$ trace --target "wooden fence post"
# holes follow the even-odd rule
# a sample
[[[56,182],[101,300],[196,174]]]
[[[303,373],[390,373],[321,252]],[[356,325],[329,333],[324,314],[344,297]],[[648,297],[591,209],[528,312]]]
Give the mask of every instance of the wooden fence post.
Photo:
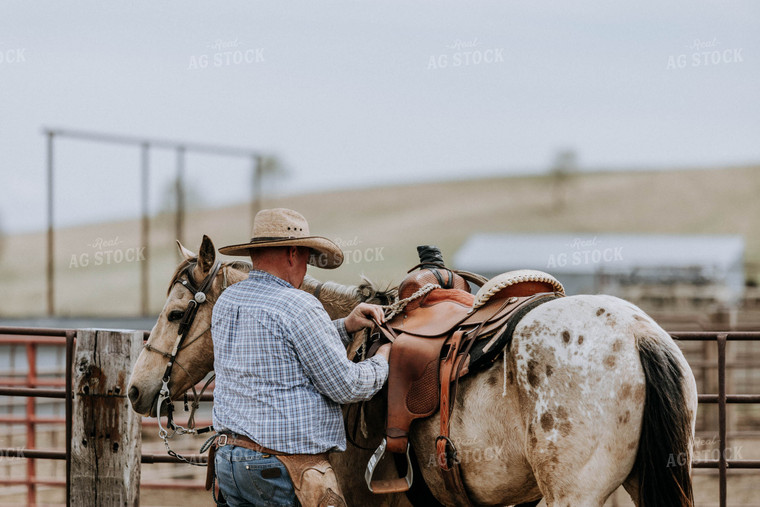
[[[95,506],[134,506],[139,504],[140,461],[141,451],[141,418],[131,408],[126,395],[130,372],[143,345],[143,333],[138,331],[88,330],[78,330],[74,367],[74,392],[71,453],[71,505],[76,507]]]

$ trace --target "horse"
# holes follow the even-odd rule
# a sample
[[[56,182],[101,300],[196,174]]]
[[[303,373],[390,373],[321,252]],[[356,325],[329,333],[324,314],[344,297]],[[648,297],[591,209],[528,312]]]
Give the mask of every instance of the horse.
[[[447,490],[439,473],[434,442],[440,431],[437,415],[413,423],[410,438],[424,480],[438,503],[446,505],[516,505],[544,499],[548,506],[601,506],[621,484],[637,506],[693,506],[691,463],[697,403],[696,381],[681,351],[670,336],[641,309],[622,299],[604,295],[575,295],[555,299],[530,310],[515,327],[509,349],[489,367],[460,379],[451,417],[450,435],[458,450],[457,456],[468,499]],[[180,281],[188,275],[197,281],[209,276],[217,260],[212,241],[204,236],[198,256],[179,245],[184,259],[172,276],[167,301],[133,370],[127,394],[136,412],[156,416],[156,402],[167,360],[158,351],[170,349],[177,336],[177,323],[192,297]],[[178,398],[213,369],[213,349],[210,331],[211,306],[226,285],[245,279],[251,266],[243,262],[223,263],[209,288],[208,305],[202,305],[188,335],[194,337],[176,354],[177,365],[169,384],[172,399]],[[349,444],[345,453],[332,453],[331,460],[349,505],[409,505],[404,494],[372,495],[364,484],[360,472],[384,431],[384,395],[365,403],[365,431]],[[344,316],[364,298],[362,291],[377,295],[370,287],[347,287],[306,278],[301,288],[316,295],[333,318]],[[375,471],[379,478],[397,474],[391,460],[385,458]]]

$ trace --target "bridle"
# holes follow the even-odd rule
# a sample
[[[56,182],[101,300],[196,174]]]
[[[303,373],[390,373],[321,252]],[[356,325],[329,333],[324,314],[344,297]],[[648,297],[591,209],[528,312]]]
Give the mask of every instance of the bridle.
[[[209,273],[197,287],[192,276],[192,270],[198,263],[190,263],[177,277],[174,283],[179,283],[191,291],[193,297],[189,302],[179,322],[178,334],[171,352],[163,351],[154,347],[147,343],[144,346],[146,350],[157,353],[168,359],[164,374],[162,378],[162,384],[156,403],[156,414],[159,430],[159,436],[164,442],[168,454],[192,465],[205,466],[205,464],[188,460],[171,449],[168,440],[177,435],[192,434],[196,435],[205,433],[211,430],[212,426],[194,428],[194,420],[195,412],[199,405],[200,398],[214,379],[213,375],[208,379],[199,393],[192,387],[193,397],[192,408],[186,427],[176,424],[173,418],[174,405],[170,397],[169,383],[175,363],[189,375],[189,373],[176,359],[179,352],[193,343],[206,333],[211,327],[205,329],[187,342],[185,341],[197,313],[198,307],[208,300],[208,293],[221,267],[221,263],[217,260]],[[167,428],[161,424],[161,408],[165,402],[167,406]],[[226,271],[222,270],[224,277],[222,291],[227,288],[227,276]],[[187,412],[187,395],[185,395],[185,409]],[[185,279],[179,280],[184,273]]]

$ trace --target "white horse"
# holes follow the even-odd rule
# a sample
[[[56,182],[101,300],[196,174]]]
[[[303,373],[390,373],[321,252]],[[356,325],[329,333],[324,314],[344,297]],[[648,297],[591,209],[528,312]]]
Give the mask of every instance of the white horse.
[[[508,354],[488,368],[461,380],[451,419],[451,438],[457,447],[460,467],[468,498],[461,498],[446,489],[437,468],[435,440],[439,432],[438,415],[414,423],[410,436],[424,479],[437,501],[446,505],[516,505],[544,498],[548,506],[601,506],[622,483],[637,506],[692,506],[691,461],[697,400],[695,379],[681,352],[669,335],[638,307],[612,296],[579,295],[556,299],[531,310],[516,326]],[[225,286],[246,278],[250,265],[237,262],[223,264],[209,290],[208,304],[201,305],[188,336],[196,339],[179,352],[169,385],[172,398],[178,398],[213,369],[213,348],[209,327],[212,305]],[[384,396],[378,396],[366,405],[367,437],[357,437],[358,448],[350,443],[346,452],[330,456],[349,505],[408,505],[404,494],[375,496],[366,489],[361,472],[384,431]],[[172,278],[167,301],[150,336],[149,344],[157,350],[170,350],[177,338],[177,320],[193,296],[178,281],[188,267],[196,284],[208,275],[216,261],[216,250],[205,235],[198,256],[180,246],[185,257]],[[155,416],[156,402],[167,360],[163,355],[144,349],[133,369],[128,395],[136,412]],[[362,298],[360,288],[328,283],[323,285],[308,277],[301,288],[317,294],[333,318],[346,315]],[[375,477],[397,476],[392,460],[382,460]]]

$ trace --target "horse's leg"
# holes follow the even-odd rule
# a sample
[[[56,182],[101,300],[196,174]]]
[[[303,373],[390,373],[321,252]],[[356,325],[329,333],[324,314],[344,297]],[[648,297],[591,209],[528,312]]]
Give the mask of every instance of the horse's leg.
[[[639,493],[639,479],[637,474],[634,472],[624,481],[623,486],[626,491],[630,496],[636,507],[640,506]]]
[[[512,348],[516,364],[516,379],[522,412],[528,435],[527,456],[548,506],[567,505],[602,506],[607,498],[629,475],[634,464],[642,418],[645,383],[631,326],[635,323],[631,306],[621,300],[600,296],[584,296],[563,298],[543,305],[528,314],[515,331]]]

